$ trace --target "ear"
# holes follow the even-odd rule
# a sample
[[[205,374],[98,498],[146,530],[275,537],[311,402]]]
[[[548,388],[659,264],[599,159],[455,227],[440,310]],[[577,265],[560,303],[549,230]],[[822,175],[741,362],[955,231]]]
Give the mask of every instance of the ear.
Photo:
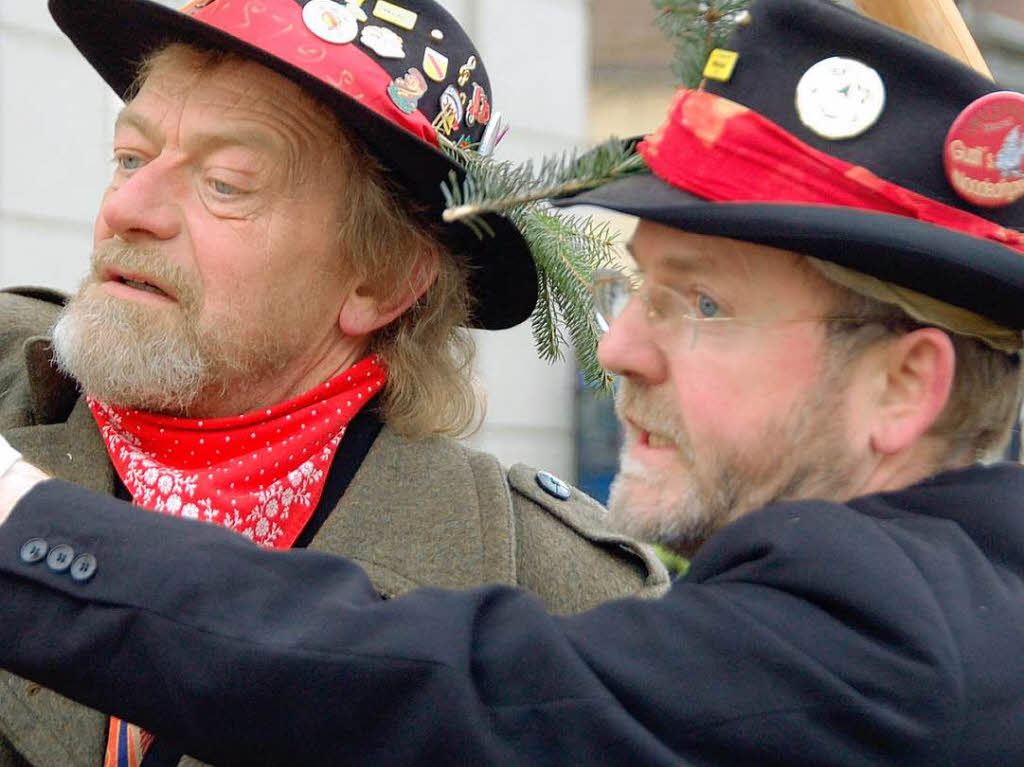
[[[905,450],[914,445],[928,430],[937,419],[948,402],[955,370],[955,353],[952,341],[946,333],[936,328],[924,328],[906,334],[888,348],[883,358],[885,366],[884,375],[877,393],[876,407],[871,426],[871,446],[878,453],[892,455]]]
[[[437,277],[439,257],[438,251],[432,251],[417,258],[405,280],[398,288],[382,295],[382,287],[386,292],[389,286],[382,286],[374,282],[372,276],[352,289],[341,308],[339,316],[339,327],[346,336],[354,337],[365,336],[387,325],[411,307],[429,288]]]

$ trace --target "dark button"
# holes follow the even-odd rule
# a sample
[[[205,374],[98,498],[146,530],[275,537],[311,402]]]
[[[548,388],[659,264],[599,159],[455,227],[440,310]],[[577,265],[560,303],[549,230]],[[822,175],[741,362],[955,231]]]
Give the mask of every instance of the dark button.
[[[82,583],[86,582],[95,574],[97,567],[97,560],[93,555],[86,553],[80,555],[74,559],[70,569],[70,575],[73,580]]]
[[[33,564],[42,560],[46,555],[49,548],[47,541],[40,538],[35,538],[27,541],[23,544],[20,552],[20,556],[23,562]]]
[[[555,498],[563,501],[568,500],[571,496],[571,489],[567,484],[558,478],[547,472],[541,471],[536,474],[536,479],[537,483],[546,493]]]
[[[75,556],[75,552],[71,546],[64,544],[60,544],[51,549],[46,558],[47,566],[55,572],[63,572],[69,569]]]

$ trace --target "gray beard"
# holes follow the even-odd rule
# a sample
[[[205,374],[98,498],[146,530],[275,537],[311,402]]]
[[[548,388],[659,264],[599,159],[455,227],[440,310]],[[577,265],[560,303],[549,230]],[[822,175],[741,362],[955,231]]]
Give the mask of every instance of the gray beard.
[[[197,277],[163,257],[159,250],[114,239],[101,243],[92,256],[91,271],[59,317],[54,332],[55,361],[59,369],[76,379],[88,395],[122,407],[183,416],[207,408],[230,392],[283,371],[305,342],[303,323],[277,324],[245,335],[239,319],[250,310],[242,301],[230,313],[199,320],[203,305],[202,287]],[[108,295],[101,287],[103,268],[111,266],[146,274],[171,291],[177,300],[165,306],[137,303]]]
[[[842,385],[837,376],[826,374],[796,413],[768,424],[760,434],[750,434],[747,452],[710,446],[697,451],[675,413],[669,414],[664,403],[654,405],[655,423],[672,424],[671,435],[690,464],[688,481],[683,492],[667,478],[659,478],[632,461],[624,448],[621,468],[612,485],[609,500],[608,525],[632,537],[661,545],[686,556],[692,556],[711,536],[742,515],[778,501],[814,498],[839,501],[847,498],[858,460],[843,447],[844,424],[839,420]],[[638,401],[649,395],[642,385],[623,382],[634,390],[630,397]],[[643,484],[645,501],[639,503],[633,496],[633,487]]]
[[[88,394],[110,404],[147,411],[180,414],[187,413],[201,393],[210,389],[212,382],[212,368],[196,332],[178,307],[161,308],[135,304],[101,294],[98,286],[83,291],[68,303],[55,326],[53,336],[55,359],[58,368],[75,378]]]

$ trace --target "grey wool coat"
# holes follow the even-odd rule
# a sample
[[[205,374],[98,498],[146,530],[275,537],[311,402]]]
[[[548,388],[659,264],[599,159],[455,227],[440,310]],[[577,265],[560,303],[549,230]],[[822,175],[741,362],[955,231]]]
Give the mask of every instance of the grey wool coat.
[[[424,585],[458,590],[486,583],[514,584],[537,593],[551,612],[578,613],[607,600],[628,595],[659,596],[668,588],[668,575],[650,549],[602,528],[603,508],[575,490],[568,501],[557,501],[538,487],[535,470],[520,464],[507,471],[492,457],[440,437],[413,442],[384,427],[340,501],[310,544],[310,548],[349,557],[363,567],[380,593],[390,598]],[[0,432],[32,463],[55,476],[101,492],[114,493],[115,474],[90,412],[74,381],[60,375],[52,366],[49,333],[63,298],[57,293],[34,289],[17,289],[0,295]],[[0,672],[0,767],[100,767],[105,746],[107,717],[5,672]],[[186,756],[180,765],[199,764]]]

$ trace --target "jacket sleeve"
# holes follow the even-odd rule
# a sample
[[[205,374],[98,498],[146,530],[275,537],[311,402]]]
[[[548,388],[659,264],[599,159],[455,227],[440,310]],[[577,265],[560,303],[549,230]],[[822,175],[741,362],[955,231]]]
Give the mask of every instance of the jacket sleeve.
[[[616,601],[579,616],[553,617],[528,593],[497,586],[461,593],[425,590],[382,602],[359,569],[348,561],[307,551],[265,552],[224,529],[155,515],[58,481],[34,488],[0,529],[0,577],[4,596],[0,635],[0,665],[83,702],[134,721],[206,761],[218,764],[760,764],[948,764],[960,694],[955,682],[956,651],[942,633],[943,619],[920,573],[890,538],[846,510],[824,506],[802,516],[796,503],[736,523],[694,561],[695,577],[676,584],[664,599]],[[20,557],[21,547],[32,538],[69,546],[96,558],[96,573],[84,583]],[[875,568],[863,568],[862,552],[869,551]]]

